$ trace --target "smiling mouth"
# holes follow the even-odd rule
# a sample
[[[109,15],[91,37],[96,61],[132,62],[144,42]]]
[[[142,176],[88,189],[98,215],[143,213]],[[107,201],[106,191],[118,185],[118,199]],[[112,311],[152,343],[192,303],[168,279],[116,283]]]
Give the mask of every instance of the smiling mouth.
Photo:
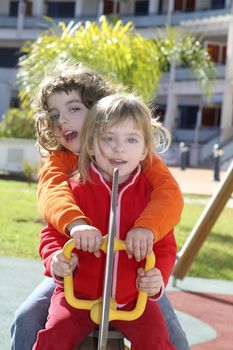
[[[127,163],[126,161],[117,159],[110,159],[109,161],[112,165],[117,166],[123,165]]]
[[[65,133],[64,132],[63,136],[66,142],[71,141],[77,137],[78,136],[78,132],[76,131],[69,131]]]

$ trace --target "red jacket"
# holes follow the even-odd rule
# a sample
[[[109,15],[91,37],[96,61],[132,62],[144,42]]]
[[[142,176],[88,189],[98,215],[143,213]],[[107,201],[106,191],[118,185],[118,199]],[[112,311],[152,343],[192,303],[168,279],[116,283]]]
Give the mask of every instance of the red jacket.
[[[69,177],[77,167],[77,155],[67,151],[57,151],[51,154],[40,171],[38,187],[38,203],[39,209],[46,222],[50,222],[56,229],[65,235],[67,225],[79,219],[85,219],[88,224],[92,222],[85,211],[80,210],[76,203],[68,183]],[[165,164],[156,153],[151,161],[148,157],[143,162],[143,174],[145,174],[153,188],[150,200],[140,215],[136,219],[132,226],[150,229],[155,234],[155,241],[158,241],[166,235],[179,222],[183,206],[183,200],[181,192],[177,183]]]
[[[134,222],[150,200],[152,188],[148,180],[138,167],[131,176],[125,183],[119,185],[116,219],[116,236],[121,239],[124,240],[128,231],[132,228]],[[100,174],[93,166],[91,171],[92,183],[79,184],[75,182],[70,183],[75,197],[81,210],[92,220],[93,225],[101,231],[103,235],[107,234],[110,204],[111,186]],[[74,289],[82,298],[93,299],[100,297],[102,295],[105,255],[103,252],[100,258],[96,258],[93,254],[81,251],[76,251],[79,262],[79,266],[74,278]],[[140,266],[144,266],[144,262],[137,263],[134,259],[128,259],[127,255],[123,252],[116,252],[114,256],[112,292],[112,297],[116,300],[118,304],[125,304],[135,299],[137,295],[136,284],[137,270]],[[154,244],[154,250],[156,258],[156,265],[161,271],[164,281],[165,286],[173,268],[176,257],[176,245],[173,230],[162,239]],[[48,225],[41,233],[40,253],[45,265],[46,270],[45,273],[50,276],[50,266],[52,257],[55,252],[62,248],[68,237],[58,232],[52,225]]]

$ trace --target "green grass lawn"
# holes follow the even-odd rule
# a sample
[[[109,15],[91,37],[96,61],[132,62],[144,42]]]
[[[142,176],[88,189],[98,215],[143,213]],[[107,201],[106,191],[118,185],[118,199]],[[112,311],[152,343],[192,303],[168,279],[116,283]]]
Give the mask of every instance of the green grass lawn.
[[[209,235],[200,250],[196,258],[189,271],[189,275],[193,276],[217,279],[222,279],[233,280],[233,223],[232,218],[233,212],[233,208],[225,208],[221,214]],[[185,200],[184,212],[183,210],[182,218],[178,226],[176,227],[175,232],[179,248],[181,248],[200,216],[205,207],[204,205],[186,203]],[[198,201],[204,198],[208,200],[208,197],[200,196],[187,196],[193,200],[195,197]]]
[[[38,239],[40,230],[42,226],[39,213],[37,209],[36,190],[36,184],[30,184],[24,182],[0,180],[0,218],[1,236],[0,255],[33,258],[38,258]]]
[[[0,180],[0,218],[1,236],[0,255],[30,258],[38,258],[38,239],[40,230],[42,227],[41,219],[37,209],[36,192],[36,184],[29,185],[23,182]],[[190,276],[233,280],[233,235],[232,220],[233,208],[225,208],[205,243],[202,247],[189,272]],[[195,201],[187,204],[186,202],[181,221],[175,231],[179,249],[182,246],[204,208],[204,204],[195,203]],[[189,196],[188,199],[197,200],[202,199],[207,197],[201,197]]]

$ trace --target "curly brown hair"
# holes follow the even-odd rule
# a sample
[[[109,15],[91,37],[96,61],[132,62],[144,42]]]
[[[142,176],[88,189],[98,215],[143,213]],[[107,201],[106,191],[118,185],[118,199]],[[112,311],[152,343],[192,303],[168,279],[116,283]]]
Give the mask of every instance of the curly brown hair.
[[[47,102],[49,97],[54,93],[63,92],[69,93],[73,90],[77,90],[79,93],[83,104],[89,109],[100,99],[111,94],[116,93],[117,89],[113,84],[106,80],[98,73],[80,64],[72,64],[67,62],[54,69],[54,73],[45,78],[40,85],[38,94],[34,102],[37,141],[42,148],[50,153],[50,152],[58,150],[65,150],[63,146],[61,146],[54,132],[54,123],[49,114]]]

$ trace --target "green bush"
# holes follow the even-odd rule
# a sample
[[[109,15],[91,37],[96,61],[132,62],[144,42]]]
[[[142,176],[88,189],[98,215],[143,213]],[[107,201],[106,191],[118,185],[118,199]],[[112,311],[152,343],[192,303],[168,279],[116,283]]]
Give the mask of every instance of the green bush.
[[[29,183],[33,182],[37,179],[36,178],[38,172],[38,169],[39,167],[37,163],[32,164],[26,160],[24,160],[23,165],[23,171],[26,178],[28,182]]]
[[[27,114],[24,109],[24,111],[16,108],[10,108],[12,109],[8,109],[6,113],[3,117],[3,119],[0,123],[0,137],[13,138],[18,138],[31,139],[35,137],[35,133],[34,120],[29,113]]]

